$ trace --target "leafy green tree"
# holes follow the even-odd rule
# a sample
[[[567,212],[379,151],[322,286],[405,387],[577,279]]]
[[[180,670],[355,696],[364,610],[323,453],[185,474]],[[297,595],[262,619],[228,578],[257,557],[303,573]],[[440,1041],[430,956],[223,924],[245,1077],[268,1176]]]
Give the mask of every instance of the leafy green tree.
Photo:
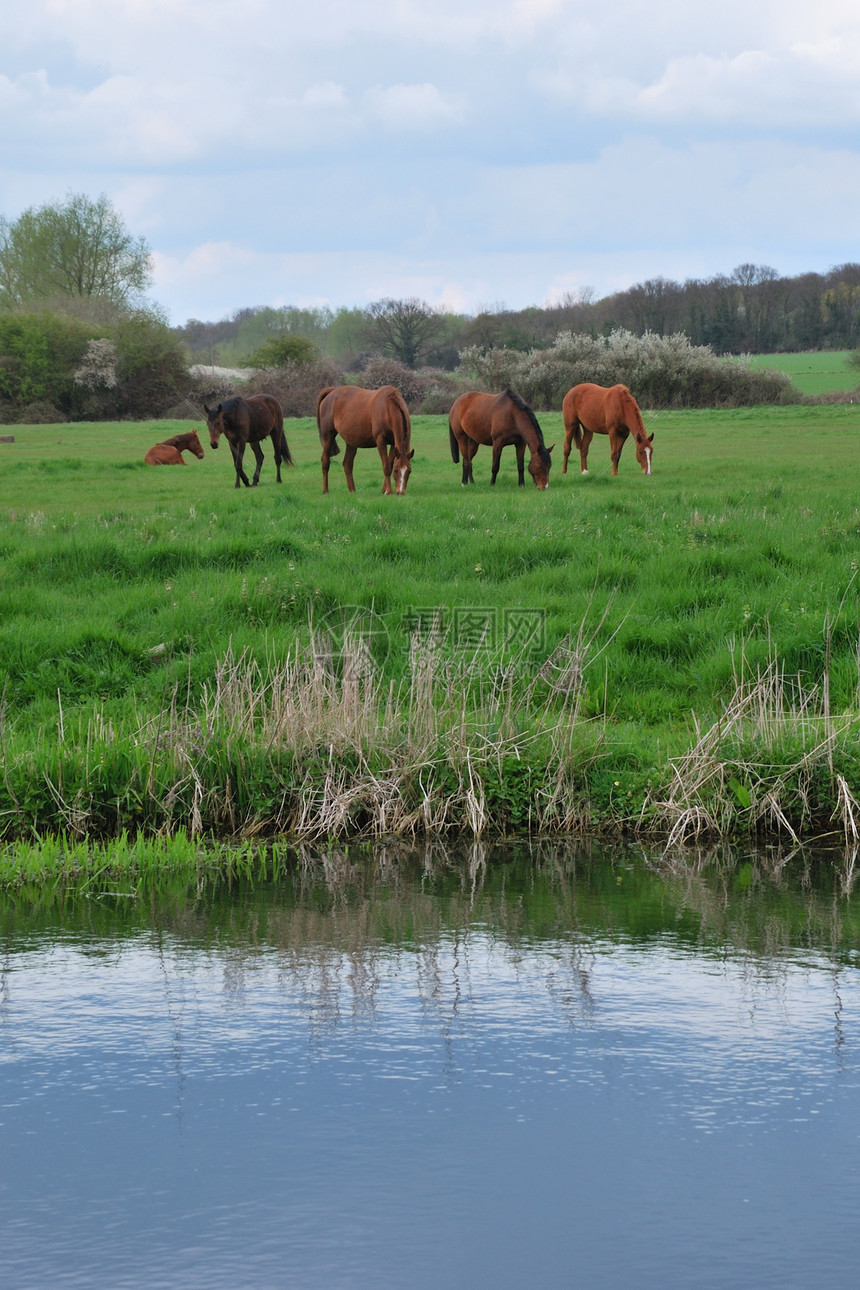
[[[84,194],[70,194],[65,201],[27,209],[14,223],[0,216],[0,307],[13,308],[74,298],[99,298],[123,307],[139,300],[152,280],[151,252],[144,239],[132,237],[104,194],[94,202]]]
[[[271,337],[241,361],[243,366],[261,369],[282,368],[292,363],[303,365],[314,362],[318,354],[313,343],[304,337],[286,334]]]

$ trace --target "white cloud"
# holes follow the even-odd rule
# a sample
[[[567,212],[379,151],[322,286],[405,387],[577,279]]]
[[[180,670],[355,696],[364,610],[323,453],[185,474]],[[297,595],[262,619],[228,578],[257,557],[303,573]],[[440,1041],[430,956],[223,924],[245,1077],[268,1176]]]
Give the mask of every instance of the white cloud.
[[[372,114],[388,127],[403,130],[431,127],[440,122],[455,122],[462,114],[462,106],[455,101],[446,99],[434,84],[425,83],[417,85],[398,84],[387,87],[374,87],[367,91],[367,100]]]

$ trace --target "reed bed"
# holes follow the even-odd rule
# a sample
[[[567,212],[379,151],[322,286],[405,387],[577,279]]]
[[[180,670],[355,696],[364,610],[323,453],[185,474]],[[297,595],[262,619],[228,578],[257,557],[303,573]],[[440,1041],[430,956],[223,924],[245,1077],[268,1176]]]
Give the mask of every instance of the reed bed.
[[[347,641],[336,659],[324,639],[294,650],[281,664],[227,651],[196,704],[173,694],[161,712],[126,731],[97,709],[71,730],[59,706],[55,737],[20,747],[0,720],[0,829],[7,842],[5,865],[18,873],[17,840],[54,837],[63,850],[62,872],[82,874],[92,840],[119,839],[119,869],[132,837],[144,838],[143,869],[161,853],[151,840],[185,837],[193,848],[203,839],[320,841],[342,838],[464,837],[478,840],[507,832],[564,835],[607,832],[665,840],[667,849],[708,839],[780,834],[796,843],[814,834],[858,847],[860,815],[856,792],[860,719],[857,714],[833,714],[826,707],[826,686],[803,691],[775,658],[764,670],[746,670],[741,656],[735,691],[714,723],[696,728],[692,745],[669,759],[663,779],[635,795],[624,789],[617,733],[606,716],[590,717],[582,711],[589,643],[581,636],[565,649],[567,688],[515,684],[515,667],[479,671],[454,665],[441,651],[416,641],[408,679],[396,686],[381,680],[360,638]]]

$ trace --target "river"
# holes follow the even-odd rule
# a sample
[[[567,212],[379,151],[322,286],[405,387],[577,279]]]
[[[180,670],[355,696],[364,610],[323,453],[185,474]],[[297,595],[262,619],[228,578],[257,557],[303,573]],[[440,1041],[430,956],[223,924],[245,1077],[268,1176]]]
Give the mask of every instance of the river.
[[[726,853],[671,866],[638,848],[521,844],[482,848],[354,847],[303,851],[276,883],[177,883],[85,893],[22,893],[0,899],[0,1283],[6,1290],[183,1287],[596,1287],[605,1288],[846,1287],[856,1279],[856,1219],[860,1203],[860,919],[838,858]]]

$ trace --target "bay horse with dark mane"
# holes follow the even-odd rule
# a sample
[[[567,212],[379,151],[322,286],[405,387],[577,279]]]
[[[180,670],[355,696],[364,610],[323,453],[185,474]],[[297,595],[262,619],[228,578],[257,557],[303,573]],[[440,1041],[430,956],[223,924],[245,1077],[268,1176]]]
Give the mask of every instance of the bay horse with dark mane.
[[[199,459],[203,459],[204,453],[196,429],[189,432],[181,433],[153,446],[146,454],[144,458],[145,463],[150,465],[169,464],[185,464],[182,455],[183,451],[189,450]]]
[[[343,464],[349,492],[355,492],[353,465],[358,448],[377,447],[384,473],[383,494],[405,494],[414,450],[410,448],[411,420],[403,397],[394,386],[386,385],[374,391],[355,386],[343,385],[321,389],[317,404],[317,425],[322,448],[323,494],[328,493],[328,475],[331,458],[340,452],[335,437],[340,436],[346,445]]]
[[[530,451],[529,471],[538,489],[548,488],[552,446],[546,447],[541,428],[533,411],[518,394],[507,388],[502,394],[469,392],[459,396],[449,411],[449,436],[452,458],[456,464],[462,455],[462,484],[474,483],[471,461],[481,444],[493,446],[491,485],[495,485],[503,447],[513,444],[516,452],[519,485],[524,486],[524,462],[526,446]]]
[[[625,385],[619,384],[607,388],[591,383],[582,383],[571,388],[564,397],[562,408],[565,436],[562,474],[566,474],[572,440],[576,445],[581,457],[581,474],[588,474],[587,459],[589,446],[595,433],[609,435],[613,476],[617,476],[619,460],[625,441],[632,433],[636,447],[637,459],[645,475],[652,475],[653,435],[647,434],[637,402]]]
[[[247,397],[232,397],[218,404],[217,408],[211,409],[204,405],[210,437],[210,447],[217,449],[220,435],[224,434],[230,444],[236,471],[235,487],[239,488],[241,482],[246,486],[257,486],[264,458],[260,442],[270,436],[274,447],[277,483],[281,482],[281,463],[294,464],[284,433],[282,408],[278,401],[272,396],[261,394]],[[256,469],[250,485],[242,464],[245,446],[250,446],[256,458]]]

